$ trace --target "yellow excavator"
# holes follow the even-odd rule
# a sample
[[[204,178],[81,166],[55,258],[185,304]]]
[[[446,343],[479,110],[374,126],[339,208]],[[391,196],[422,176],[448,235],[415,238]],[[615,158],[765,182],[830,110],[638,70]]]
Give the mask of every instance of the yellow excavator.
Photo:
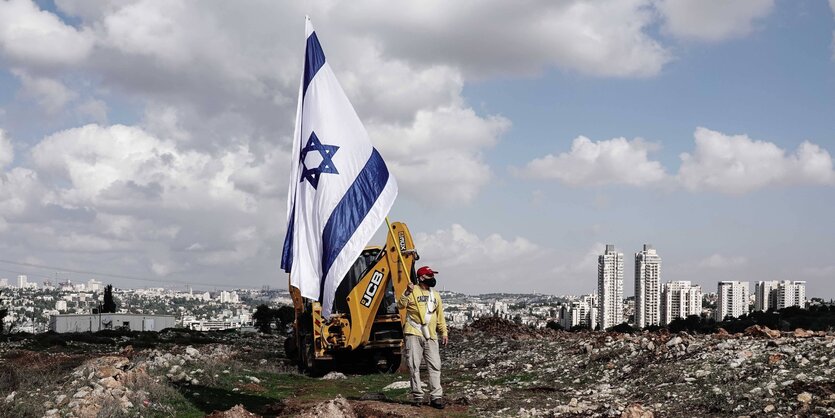
[[[366,247],[357,259],[338,287],[334,301],[332,315],[323,318],[321,303],[302,297],[298,288],[290,285],[289,289],[294,304],[295,320],[292,333],[285,342],[285,350],[289,358],[298,361],[299,370],[311,375],[320,375],[334,369],[351,369],[358,372],[396,372],[400,365],[403,342],[403,326],[406,316],[405,310],[397,310],[396,297],[404,292],[409,281],[414,281],[415,275],[414,263],[419,259],[409,230],[404,223],[396,222],[389,225],[389,232],[385,247]]]

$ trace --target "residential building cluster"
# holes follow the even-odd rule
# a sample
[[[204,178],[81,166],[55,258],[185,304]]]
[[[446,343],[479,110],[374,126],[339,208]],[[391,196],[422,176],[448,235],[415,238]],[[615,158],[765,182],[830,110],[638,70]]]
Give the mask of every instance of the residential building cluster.
[[[170,324],[166,318],[164,322],[158,318],[172,316],[177,327],[185,327],[197,330],[209,330],[252,327],[253,323],[252,315],[257,305],[264,303],[271,305],[290,304],[290,295],[286,291],[241,289],[226,291],[181,291],[162,288],[128,289],[113,288],[114,298],[117,304],[117,315],[145,317],[142,321],[135,320],[113,321],[92,315],[103,305],[104,286],[100,280],[90,280],[84,283],[60,282],[56,287],[48,280],[44,280],[42,285],[32,282],[26,275],[16,279],[10,287],[8,279],[0,279],[1,290],[0,307],[8,310],[3,329],[21,332],[44,332],[54,328],[75,329],[82,325],[85,330],[110,329],[127,324],[134,330],[158,329],[161,323]]]
[[[749,294],[749,281],[719,281],[716,294],[703,294],[701,287],[688,281],[662,281],[662,258],[651,244],[645,244],[641,251],[635,253],[634,274],[634,297],[623,298],[624,258],[623,253],[617,251],[614,245],[606,245],[602,254],[598,258],[597,297],[583,299],[594,302],[573,301],[560,310],[560,324],[564,326],[588,325],[592,329],[598,326],[603,330],[624,322],[640,328],[651,326],[664,326],[678,318],[685,318],[692,315],[710,315],[720,321],[727,317],[738,317],[749,312],[753,301],[755,310],[781,309],[792,306],[806,307],[806,281],[757,281],[754,301]],[[588,319],[588,312],[596,312],[596,325]]]

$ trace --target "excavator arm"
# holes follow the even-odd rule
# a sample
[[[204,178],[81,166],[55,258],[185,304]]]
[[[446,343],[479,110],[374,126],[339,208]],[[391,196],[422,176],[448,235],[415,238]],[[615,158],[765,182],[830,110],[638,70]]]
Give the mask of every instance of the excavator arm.
[[[391,282],[395,299],[403,294],[411,277],[411,272],[417,256],[410,232],[405,224],[397,222],[392,225],[394,237],[389,233],[386,245],[378,257],[378,261],[368,270],[363,278],[351,292],[347,298],[350,316],[350,331],[348,335],[346,348],[351,349],[356,348],[368,343],[373,324],[377,321],[399,322],[401,329],[406,316],[404,310],[398,310],[397,315],[378,315],[378,311],[389,282]],[[403,255],[402,259],[405,265],[401,261],[398,251]]]

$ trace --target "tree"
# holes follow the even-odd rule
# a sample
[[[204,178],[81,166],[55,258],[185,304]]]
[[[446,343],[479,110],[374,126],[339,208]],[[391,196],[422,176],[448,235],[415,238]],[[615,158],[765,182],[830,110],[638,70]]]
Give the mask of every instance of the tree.
[[[274,317],[273,310],[269,308],[266,304],[262,304],[257,307],[255,312],[253,314],[253,318],[255,321],[254,325],[261,333],[271,334],[271,324]]]
[[[554,321],[548,321],[546,325],[546,329],[547,328],[559,331],[564,329],[560,324]]]
[[[295,310],[292,306],[284,305],[278,308],[273,310],[275,321],[280,333],[284,333],[287,326],[295,321]]]
[[[607,329],[607,331],[611,331],[621,333],[631,333],[635,332],[635,329],[626,322],[622,323],[614,326]]]
[[[112,290],[112,285],[108,284],[104,290],[104,299],[101,311],[103,313],[115,313],[117,308],[116,304],[113,297]]]
[[[0,333],[2,333],[4,328],[4,319],[7,315],[8,313],[8,309],[0,309]],[[0,295],[2,295],[2,291],[0,291]]]

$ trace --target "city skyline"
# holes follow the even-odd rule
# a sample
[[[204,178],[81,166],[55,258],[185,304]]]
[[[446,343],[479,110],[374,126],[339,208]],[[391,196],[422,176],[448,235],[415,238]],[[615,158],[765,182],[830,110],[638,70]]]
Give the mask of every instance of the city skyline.
[[[580,295],[594,290],[595,262],[604,242],[613,242],[632,253],[649,241],[663,250],[665,277],[712,289],[719,280],[805,281],[809,295],[835,298],[835,265],[827,252],[835,243],[830,213],[835,202],[831,114],[835,114],[834,3],[808,0],[742,2],[733,8],[698,0],[639,0],[627,2],[535,1],[509,7],[506,2],[456,3],[421,2],[404,7],[376,2],[210,4],[137,1],[96,6],[85,2],[15,0],[0,3],[0,123],[0,249],[2,253],[1,270],[51,276],[51,270],[26,266],[36,265],[112,274],[118,287],[139,287],[141,278],[167,284],[286,286],[287,277],[278,267],[285,229],[291,142],[302,65],[305,15],[309,14],[326,45],[328,61],[401,188],[389,218],[408,223],[423,261],[437,270],[440,287],[468,293],[504,291]],[[383,243],[385,231],[380,229],[370,245]],[[635,287],[631,273],[623,286]]]
[[[662,298],[665,291],[665,286],[672,283],[679,287],[686,283],[690,286],[691,281],[669,280],[663,281],[660,272],[661,258],[652,244],[643,244],[641,251],[635,253],[635,274],[633,282],[635,292],[631,295],[636,301],[636,323],[640,324],[642,319],[638,316],[640,288],[638,284],[638,277],[644,277],[655,284],[657,291],[658,319],[653,324],[661,323],[663,318],[663,303]],[[749,292],[749,296],[756,297],[755,310],[766,310],[770,307],[778,306],[783,307],[792,305],[785,299],[789,297],[798,300],[806,300],[806,281],[778,280],[738,280],[742,283],[755,283],[753,293]],[[64,283],[73,284],[72,279],[66,278],[62,281],[58,279],[59,272],[54,272],[54,277],[47,277],[43,275],[34,275],[41,278],[34,281],[28,281],[29,274],[17,274],[14,280],[0,274],[0,288],[7,287],[20,287],[21,280],[36,288],[39,284],[59,285]],[[179,282],[171,283],[161,280],[150,280],[156,286],[148,285],[132,288],[162,288],[174,290],[186,288],[190,289],[195,285],[202,285],[211,288],[237,289],[248,288],[230,284],[226,285],[210,284],[195,282]],[[606,244],[602,255],[597,255],[598,275],[594,295],[598,294],[600,287],[601,257],[608,254],[610,250],[622,258],[622,254],[615,251],[616,246],[612,244]],[[102,276],[89,272],[80,277],[88,277],[87,282],[94,282],[100,285]],[[789,292],[785,294],[786,284],[798,286],[802,284],[801,294],[789,285]],[[271,287],[277,289],[286,289],[286,285],[271,286],[266,284],[250,288]],[[550,293],[555,296],[576,295],[581,295],[585,293]],[[540,292],[533,291],[527,292],[503,292],[520,294],[531,293],[535,294]],[[762,306],[764,294],[770,292],[770,296]],[[119,278],[119,275],[112,275],[104,273],[105,281],[108,276]],[[85,280],[75,280],[75,285],[84,284]],[[622,300],[628,299],[621,289]],[[621,287],[625,285],[623,277],[620,279]],[[827,301],[826,297],[812,295],[816,297]],[[473,295],[478,293],[459,292],[464,294]],[[691,286],[695,288],[701,288],[700,284]],[[778,290],[781,299],[778,305]],[[647,265],[653,266],[648,271]],[[143,282],[141,278],[134,279]],[[113,280],[108,281],[112,285]]]

